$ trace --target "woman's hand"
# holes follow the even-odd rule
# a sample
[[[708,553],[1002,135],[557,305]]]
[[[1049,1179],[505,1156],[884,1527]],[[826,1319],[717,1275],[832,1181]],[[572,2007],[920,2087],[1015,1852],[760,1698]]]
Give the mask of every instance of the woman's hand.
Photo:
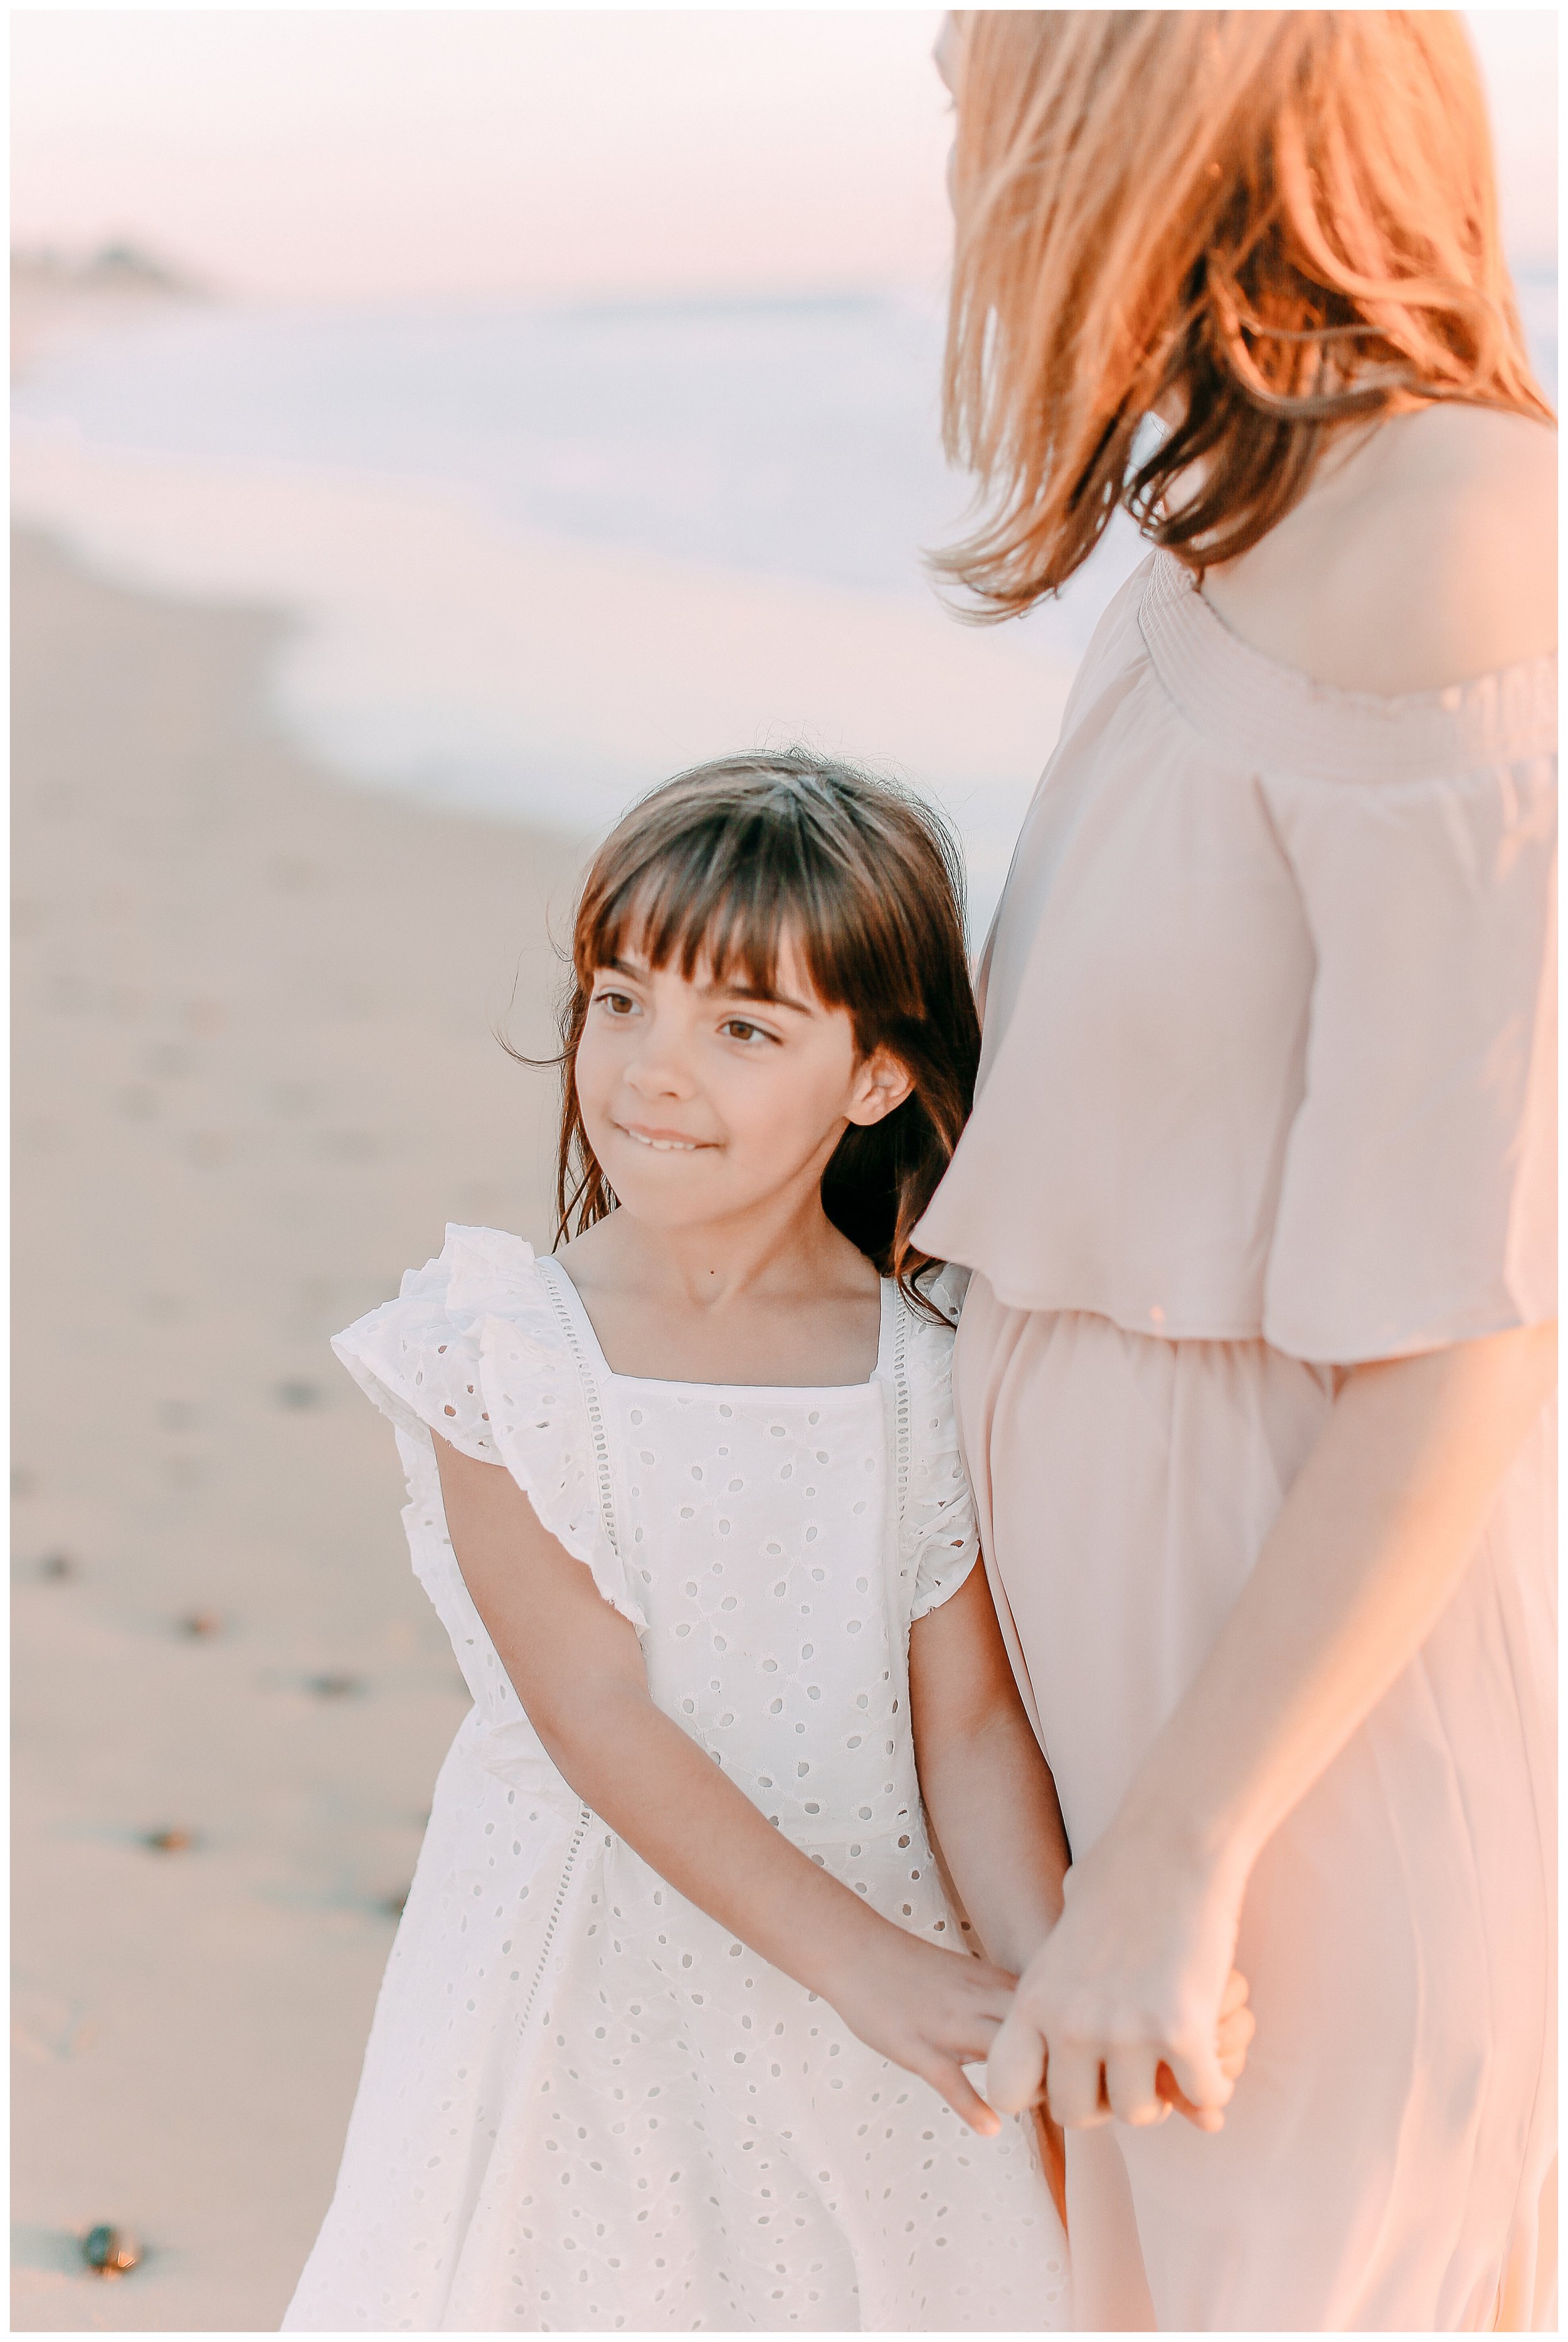
[[[1233,1967],[1222,1998],[1217,2041],[1218,2060],[1222,2073],[1233,2084],[1241,2077],[1256,2028],[1256,2020],[1248,2004],[1250,1989],[1246,1977]],[[1169,2110],[1180,2113],[1197,2128],[1211,2132],[1223,2127],[1223,2117],[1213,2110],[1197,2107],[1181,2089],[1168,2064],[1162,2062],[1156,2071],[1156,2093],[1162,2102],[1162,2120]],[[1111,2108],[1103,2090],[1103,2108],[1108,2116]]]
[[[1052,2116],[1066,2127],[1084,2127],[1115,2117],[1140,2127],[1162,2121],[1174,2106],[1203,2129],[1218,2129],[1253,2028],[1243,1982],[1232,1970],[1241,1887],[1174,1855],[1168,1845],[1142,1845],[1113,1829],[1067,1877],[1064,1914],[1029,1967],[988,2061],[988,2092],[996,2107],[1011,2111],[1038,2099],[1044,2078]]]
[[[1256,2027],[1248,2002],[1249,1989],[1245,1977],[1232,1969],[1222,2003],[1218,2041],[1221,2069],[1233,2083],[1241,2075]],[[1064,2132],[1044,2102],[1044,2077],[1033,2109],[1044,2176],[1064,2231],[1068,2226]],[[1200,2129],[1213,2130],[1223,2118],[1193,2106],[1178,2086],[1168,2065],[1162,2063],[1157,2068],[1155,2087],[1162,2105],[1158,2120],[1166,2119],[1171,2112],[1180,2113]],[[1109,2116],[1109,2102],[1103,2100],[1105,2114]]]
[[[892,1926],[818,1987],[846,2025],[867,2046],[929,2083],[970,2127],[985,2137],[999,2135],[1002,2121],[968,2082],[962,2067],[984,2062],[1013,2003],[1016,1981],[1010,1974],[968,1954],[952,1952]]]

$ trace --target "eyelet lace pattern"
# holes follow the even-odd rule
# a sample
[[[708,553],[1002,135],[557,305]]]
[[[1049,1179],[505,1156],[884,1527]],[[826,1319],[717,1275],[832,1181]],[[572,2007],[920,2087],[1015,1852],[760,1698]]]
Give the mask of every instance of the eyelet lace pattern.
[[[584,1807],[548,1762],[474,1609],[446,1539],[430,1432],[513,1471],[545,1524],[639,1629],[652,1695],[800,1847],[899,1925],[962,1948],[924,1831],[908,1722],[908,1626],[964,1583],[977,1552],[948,1390],[952,1334],[890,1300],[891,1331],[872,1383],[803,1391],[664,1384],[608,1375],[565,1274],[512,1236],[454,1227],[440,1260],[405,1279],[402,1296],[337,1338],[338,1355],[396,1426],[411,1496],[404,1516],[415,1567],[449,1631],[475,1701],[442,1771],[424,1846],[380,1997],[335,2197],[285,2322],[292,2330],[1054,2330],[1069,2321],[1065,2246],[1024,2125],[977,2140],[925,2085],[867,2050],[830,2009],[688,1904]]]

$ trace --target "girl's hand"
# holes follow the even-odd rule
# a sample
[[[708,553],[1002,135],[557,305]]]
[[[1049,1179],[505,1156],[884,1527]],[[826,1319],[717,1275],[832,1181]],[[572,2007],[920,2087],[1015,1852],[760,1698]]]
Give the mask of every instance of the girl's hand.
[[[1244,2069],[1248,2049],[1256,2031],[1256,2021],[1248,2005],[1249,1987],[1246,1978],[1232,1968],[1222,2000],[1216,2046],[1221,2071],[1233,2084]],[[1212,2132],[1223,2127],[1223,2117],[1213,2110],[1197,2107],[1183,2092],[1168,2065],[1162,2060],[1156,2072],[1155,2092],[1162,2102],[1161,2121],[1170,2110],[1180,2113],[1198,2129]],[[1111,2110],[1102,2080],[1102,2107],[1108,2116]]]
[[[1066,2170],[1064,2134],[1060,2125],[1054,2122],[1044,2104],[1036,2104],[1033,2110],[1043,2174],[1064,2233],[1067,2228]]]
[[[1003,2127],[1000,2117],[976,2093],[961,2068],[984,2062],[1013,2003],[1016,1980],[1004,1971],[967,1954],[951,1952],[890,1925],[839,1977],[818,1987],[858,2039],[930,2084],[969,2127],[984,2137],[995,2137]]]
[[[1231,1984],[1241,1888],[1173,1854],[1167,1845],[1136,1845],[1113,1831],[1067,1876],[1064,1914],[1030,1965],[988,2062],[988,2088],[995,2106],[1007,2111],[1030,2104],[1040,2096],[1044,2077],[1051,2113],[1065,2127],[1090,2127],[1113,2117],[1140,2127],[1158,2123],[1174,2105],[1202,2129],[1218,2130],[1252,2030],[1243,1989]]]

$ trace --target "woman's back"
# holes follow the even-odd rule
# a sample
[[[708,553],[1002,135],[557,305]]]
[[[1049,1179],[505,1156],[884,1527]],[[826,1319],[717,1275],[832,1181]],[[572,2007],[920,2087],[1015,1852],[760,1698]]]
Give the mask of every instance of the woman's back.
[[[1442,403],[1386,420],[1324,462],[1300,502],[1246,553],[1204,573],[1202,590],[1218,615],[1251,648],[1323,686],[1386,697],[1443,689],[1556,650],[1556,435],[1528,417],[1479,406]]]

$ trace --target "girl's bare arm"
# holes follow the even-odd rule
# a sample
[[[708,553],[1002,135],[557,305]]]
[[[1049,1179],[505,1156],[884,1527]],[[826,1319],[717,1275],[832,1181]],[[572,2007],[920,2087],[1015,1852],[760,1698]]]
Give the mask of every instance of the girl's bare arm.
[[[961,2066],[984,2059],[1010,2003],[1012,1979],[989,1965],[939,1948],[888,1922],[794,1846],[689,1736],[651,1701],[636,1632],[598,1593],[588,1570],[544,1529],[523,1491],[502,1466],[468,1458],[437,1437],[434,1442],[449,1535],[467,1587],[529,1718],[554,1765],[580,1797],[675,1888],[774,1965],[829,2002],[863,2041],[927,2080],[974,2129],[994,2136],[999,2122],[965,2080]]]
[[[954,1886],[987,1955],[1013,1974],[1021,1974],[1062,1913],[1062,1880],[1072,1859],[1053,1778],[1019,1697],[983,1567],[976,1566],[956,1595],[914,1623],[909,1644],[912,1721],[924,1803]]]

